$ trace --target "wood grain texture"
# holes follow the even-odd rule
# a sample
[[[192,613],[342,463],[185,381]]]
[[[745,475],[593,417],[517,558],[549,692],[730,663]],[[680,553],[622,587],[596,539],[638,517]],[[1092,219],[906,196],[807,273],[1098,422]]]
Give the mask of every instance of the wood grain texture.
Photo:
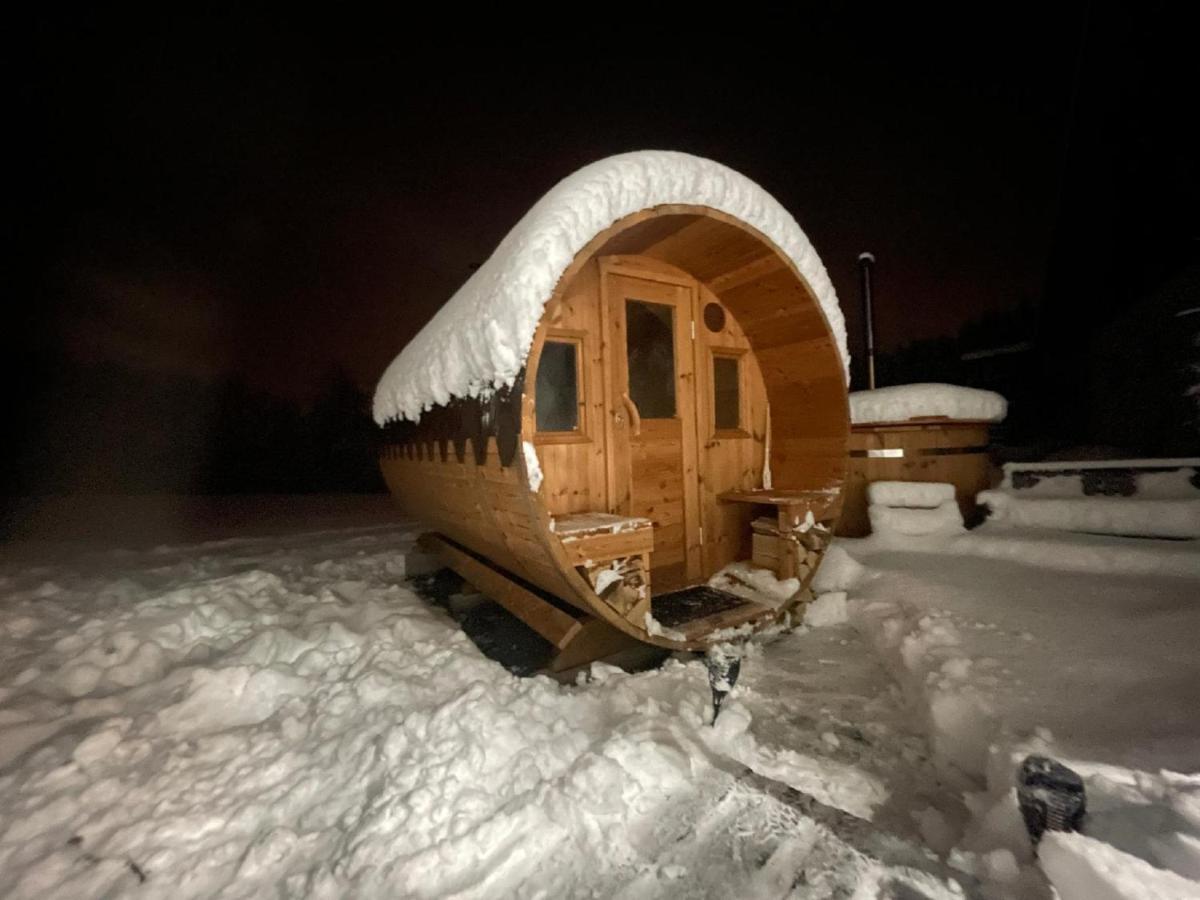
[[[720,501],[723,492],[761,487],[768,446],[776,488],[831,490],[830,516],[840,511],[849,427],[843,366],[822,309],[790,260],[762,234],[726,214],[700,206],[670,205],[635,212],[594,237],[576,256],[549,299],[527,361],[521,408],[521,440],[534,444],[544,478],[538,490],[531,492],[523,454],[505,468],[490,445],[478,465],[470,451],[462,463],[424,443],[381,455],[381,464],[389,486],[407,508],[444,534],[531,583],[639,639],[675,648],[703,647],[706,625],[696,622],[684,644],[657,638],[604,603],[577,567],[581,560],[550,528],[551,516],[587,512],[628,513],[643,504],[656,524],[650,558],[655,591],[699,583],[728,562],[750,557],[752,505]],[[638,436],[621,419],[621,381],[614,373],[624,349],[623,321],[617,313],[620,279],[634,279],[671,298],[677,311],[678,424],[643,421]],[[557,335],[580,342],[580,427],[575,435],[536,434],[536,374],[542,346]],[[712,403],[713,356],[724,353],[739,358],[740,428],[717,431]],[[702,308],[712,302],[725,311],[725,327],[713,333],[702,324]]]
[[[661,270],[649,267],[641,271],[627,260],[600,259],[604,300],[607,304],[609,357],[607,366],[612,406],[607,412],[612,423],[610,451],[614,457],[613,478],[619,505],[612,511],[651,519],[655,534],[651,565],[651,581],[662,590],[676,581],[674,567],[682,562],[684,583],[703,580],[699,499],[696,412],[695,360],[693,338],[697,283],[685,277],[664,278]],[[639,417],[636,428],[627,408],[630,385],[626,353],[626,309],[630,300],[663,305],[671,310],[675,409],[673,418]]]
[[[581,630],[582,624],[578,619],[564,612],[495,569],[436,534],[430,533],[422,536],[420,543],[423,548],[436,554],[446,566],[452,569],[488,597],[501,605],[557,648],[561,649],[569,644]]]
[[[974,514],[976,494],[991,487],[995,471],[988,451],[989,423],[969,421],[936,420],[856,425],[851,432],[848,451],[850,455],[842,516],[836,532],[844,536],[860,537],[870,533],[867,488],[871,482],[889,480],[951,483],[955,488],[956,499],[965,517]],[[871,450],[900,450],[905,455],[898,457],[871,457],[864,455]]]

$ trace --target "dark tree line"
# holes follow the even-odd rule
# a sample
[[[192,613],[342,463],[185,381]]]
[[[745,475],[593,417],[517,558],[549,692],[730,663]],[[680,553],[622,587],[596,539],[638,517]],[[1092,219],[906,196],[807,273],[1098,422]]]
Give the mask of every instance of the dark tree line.
[[[210,382],[157,372],[137,371],[111,364],[81,366],[26,359],[19,369],[28,383],[10,406],[9,421],[14,427],[3,447],[3,494],[171,492],[204,494],[263,493],[369,492],[384,490],[377,466],[377,430],[369,415],[369,398],[344,372],[332,369],[322,381],[314,402],[302,404],[258,391],[239,378]]]
[[[1150,456],[1192,456],[1200,453],[1200,264],[1184,267],[1121,308],[1099,306],[1078,318],[1072,332],[1047,327],[1042,309],[1031,304],[971,321],[954,337],[913,342],[877,358],[878,386],[921,382],[944,382],[999,391],[1009,400],[1009,416],[999,432],[1000,441],[1023,455],[1086,449],[1105,455]],[[1070,383],[1079,389],[1069,391],[1055,379],[1057,368],[1046,361],[1070,357],[1079,368]]]

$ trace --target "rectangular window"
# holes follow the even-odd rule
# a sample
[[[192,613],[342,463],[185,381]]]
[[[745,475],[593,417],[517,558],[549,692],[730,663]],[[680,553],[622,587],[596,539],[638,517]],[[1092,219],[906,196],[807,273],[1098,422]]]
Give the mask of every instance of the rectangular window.
[[[545,340],[537,368],[535,393],[536,413],[536,427],[539,432],[576,432],[580,427],[579,394],[579,342],[566,340]]]
[[[741,429],[740,388],[740,358],[732,356],[713,355],[714,425],[716,431],[729,431]]]
[[[629,382],[629,393],[642,419],[672,419],[676,413],[674,341],[674,307],[665,304],[626,299],[626,333]]]

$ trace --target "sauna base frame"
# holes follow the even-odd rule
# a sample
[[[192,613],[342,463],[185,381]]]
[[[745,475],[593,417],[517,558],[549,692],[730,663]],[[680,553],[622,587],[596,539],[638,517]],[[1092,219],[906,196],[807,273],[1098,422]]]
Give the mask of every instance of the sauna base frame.
[[[439,561],[532,629],[555,648],[555,653],[545,670],[550,673],[560,673],[644,644],[598,618],[581,613],[568,612],[549,602],[502,570],[475,556],[438,533],[428,531],[419,538],[418,545],[437,557]]]

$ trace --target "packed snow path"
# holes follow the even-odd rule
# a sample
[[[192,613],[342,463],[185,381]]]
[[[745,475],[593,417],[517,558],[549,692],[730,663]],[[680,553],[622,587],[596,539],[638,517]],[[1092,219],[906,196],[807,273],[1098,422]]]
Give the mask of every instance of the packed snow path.
[[[1200,543],[1142,540],[1013,528],[989,523],[971,533],[918,538],[884,534],[838,544],[828,556],[820,574],[850,590],[842,609],[903,686],[931,739],[935,767],[949,780],[960,780],[968,819],[955,822],[953,804],[933,804],[919,816],[927,842],[1007,896],[1030,896],[1046,873],[1063,900],[1200,898],[1200,663],[1195,639],[1200,630]],[[1032,752],[1061,760],[1082,775],[1089,804],[1081,835],[1048,835],[1035,861],[1015,800],[1015,773],[1021,761]]]
[[[989,726],[1002,725],[1017,734],[1032,735],[1038,727],[1053,731],[1058,753],[1147,770],[1194,771],[1200,763],[1200,660],[1195,643],[1200,625],[1200,580],[1057,571],[1014,564],[1008,561],[915,553],[884,552],[863,557],[878,574],[854,590],[864,629],[874,631],[865,620],[875,617],[889,619],[899,611],[910,628],[900,654],[915,662],[921,676],[936,666],[945,693],[964,683],[984,702],[981,710],[957,710],[975,737],[968,747],[955,742],[952,735],[935,733],[946,740],[946,753],[968,771],[984,772],[986,760],[971,754],[988,752]]]
[[[231,541],[138,552],[97,552],[48,564],[7,559],[0,571],[0,876],[8,897],[521,896],[954,897],[973,892],[972,879],[950,875],[912,839],[918,831],[907,809],[945,801],[923,741],[908,729],[899,693],[847,626],[795,634],[753,653],[714,730],[706,676],[700,662],[670,661],[659,670],[631,676],[598,664],[586,683],[565,687],[545,678],[516,678],[482,655],[449,618],[404,587],[404,552],[413,542],[410,528],[378,527]]]

